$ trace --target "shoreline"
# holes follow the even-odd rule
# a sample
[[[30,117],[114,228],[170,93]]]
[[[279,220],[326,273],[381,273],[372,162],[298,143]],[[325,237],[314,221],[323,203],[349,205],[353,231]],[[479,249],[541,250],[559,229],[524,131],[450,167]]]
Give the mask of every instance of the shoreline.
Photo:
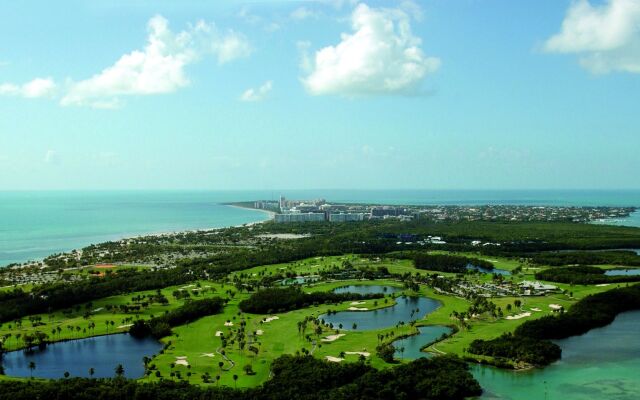
[[[217,205],[264,213],[268,215],[267,219],[258,221],[254,221],[241,224],[229,225],[220,227],[210,228],[186,229],[173,231],[155,232],[135,234],[123,234],[117,239],[106,240],[102,242],[90,243],[79,248],[72,248],[60,253],[69,253],[75,251],[81,252],[82,248],[91,245],[108,241],[112,241],[116,242],[147,237],[159,237],[168,236],[186,233],[207,232],[211,232],[223,229],[234,228],[246,226],[252,226],[274,220],[275,212],[247,207],[243,207],[238,205],[226,203],[214,203]],[[0,265],[0,271],[7,269],[16,269],[27,268],[36,266],[46,258],[56,253],[55,251],[45,257],[34,259],[30,259],[22,262],[18,262]],[[8,267],[12,264],[19,264],[14,266]]]

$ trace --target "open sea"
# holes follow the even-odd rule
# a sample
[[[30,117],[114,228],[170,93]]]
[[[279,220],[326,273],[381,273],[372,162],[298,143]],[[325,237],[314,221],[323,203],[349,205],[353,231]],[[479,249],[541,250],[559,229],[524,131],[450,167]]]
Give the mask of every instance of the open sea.
[[[262,199],[277,199],[281,193],[289,199],[308,199],[323,198],[330,202],[393,204],[483,205],[490,204],[575,206],[640,206],[640,190],[612,191],[578,190],[511,190],[507,191],[487,190],[284,190],[278,191],[66,191],[0,192],[0,267],[12,263],[42,258],[53,253],[67,251],[94,243],[119,239],[136,235],[230,226],[266,220],[270,216],[263,212],[226,206],[221,203]],[[626,219],[610,221],[615,224],[640,226],[640,212]]]

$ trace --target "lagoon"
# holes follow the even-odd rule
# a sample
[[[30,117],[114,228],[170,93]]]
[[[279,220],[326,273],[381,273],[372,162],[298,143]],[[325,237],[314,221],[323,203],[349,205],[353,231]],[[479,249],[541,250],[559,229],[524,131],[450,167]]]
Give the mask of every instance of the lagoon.
[[[121,363],[124,368],[124,375],[128,378],[139,378],[143,376],[144,370],[143,357],[151,357],[159,352],[163,347],[161,343],[151,338],[139,339],[134,338],[125,333],[69,341],[50,344],[43,350],[36,349],[28,353],[21,350],[5,353],[2,362],[7,376],[28,377],[32,376],[29,367],[30,362],[34,362],[36,367],[33,373],[33,377],[58,379],[63,377],[65,372],[69,372],[71,377],[89,377],[89,368],[95,368],[95,378],[105,378],[114,376],[116,367]]]
[[[424,346],[433,342],[439,339],[444,335],[449,333],[453,330],[449,327],[438,325],[428,326],[418,327],[419,334],[414,335],[394,341],[392,344],[396,349],[394,357],[397,359],[406,360],[411,360],[423,357],[430,357],[432,354],[421,351]]]
[[[613,323],[605,327],[592,330],[583,335],[556,341],[563,350],[562,359],[546,368],[518,372],[477,365],[472,366],[472,372],[485,391],[481,399],[490,400],[537,400],[541,399],[582,400],[600,399],[635,400],[640,392],[640,341],[637,336],[640,331],[640,310],[620,314]]]

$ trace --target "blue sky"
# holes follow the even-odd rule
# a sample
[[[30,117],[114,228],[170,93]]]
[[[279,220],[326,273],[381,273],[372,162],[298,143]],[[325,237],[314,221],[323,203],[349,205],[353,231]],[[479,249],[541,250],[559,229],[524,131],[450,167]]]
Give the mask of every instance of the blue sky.
[[[54,5],[49,2],[3,2],[0,6],[0,189],[286,189],[339,188],[513,189],[522,188],[640,188],[640,112],[640,0],[578,1],[549,0],[369,1],[180,1],[80,1]]]

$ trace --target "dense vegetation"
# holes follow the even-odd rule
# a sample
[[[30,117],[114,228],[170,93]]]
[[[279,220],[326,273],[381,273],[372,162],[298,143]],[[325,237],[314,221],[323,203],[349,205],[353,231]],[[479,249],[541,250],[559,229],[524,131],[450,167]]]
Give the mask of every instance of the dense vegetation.
[[[640,309],[640,284],[623,288],[619,288],[588,296],[573,305],[568,311],[557,316],[547,316],[539,319],[527,321],[518,327],[513,334],[505,335],[489,341],[479,340],[474,340],[468,349],[470,353],[508,359],[525,362],[536,365],[545,365],[560,358],[561,352],[558,346],[549,341],[549,339],[561,339],[576,335],[583,334],[594,328],[605,326],[611,323],[620,312]]]
[[[270,288],[260,290],[252,294],[249,298],[242,301],[239,304],[240,309],[245,312],[259,314],[265,314],[277,312],[283,312],[307,307],[314,305],[329,303],[333,304],[345,301],[356,300],[362,300],[378,298],[382,298],[384,294],[369,294],[322,292],[305,293],[298,287],[293,286],[286,288]]]
[[[640,256],[633,251],[579,251],[571,252],[544,252],[533,255],[531,258],[534,263],[541,265],[557,266],[568,265],[599,265],[606,264],[632,266],[640,266]]]
[[[419,252],[413,255],[414,266],[419,269],[444,272],[463,273],[467,271],[467,267],[471,265],[472,266],[490,270],[494,269],[493,263],[487,261],[475,258],[471,258],[462,256],[438,254],[430,254]]]
[[[528,321],[516,328],[515,335],[524,336],[540,339],[560,339],[585,333],[594,328],[602,327],[611,323],[619,313],[633,310],[640,309],[640,284],[614,289],[604,292],[588,296],[576,303],[566,312],[557,316],[548,316],[535,320]]]
[[[177,326],[187,324],[205,316],[213,315],[222,312],[224,304],[223,300],[219,298],[212,298],[185,302],[187,303],[158,317],[155,317],[147,321],[139,320],[135,321],[129,332],[132,336],[141,337],[152,335],[157,338],[161,338],[171,334],[171,328]]]
[[[497,338],[489,341],[481,340],[474,340],[470,345],[468,351],[473,354],[479,354],[494,357],[499,359],[504,358],[534,365],[542,366],[547,365],[561,357],[561,349],[558,345],[546,340],[539,340],[527,337],[510,334],[505,334]]]
[[[551,268],[540,271],[535,274],[536,279],[563,283],[578,284],[591,284],[610,283],[633,282],[640,281],[640,275],[632,276],[626,276],[622,275],[616,276],[609,276],[605,275],[606,271],[598,267],[586,266],[573,266],[569,267],[563,267]]]
[[[138,291],[151,290],[186,283],[195,278],[186,271],[177,269],[170,270],[149,271],[122,270],[115,274],[111,274],[101,278],[93,278],[71,283],[63,282],[43,285],[35,287],[29,292],[25,292],[20,289],[6,292],[0,292],[0,323],[9,321],[33,314],[49,312],[72,306],[78,304],[116,295]]]
[[[379,371],[363,363],[331,363],[308,356],[283,356],[273,362],[272,368],[273,378],[259,387],[242,391],[216,387],[202,388],[182,383],[163,381],[156,383],[139,383],[118,378],[112,380],[72,379],[45,381],[8,381],[0,383],[0,392],[3,398],[18,400],[49,399],[54,400],[108,400],[116,399],[139,400],[289,400],[293,398],[301,400],[354,400],[358,399],[387,400],[397,399],[456,400],[481,394],[481,388],[469,372],[466,364],[453,357],[439,357],[431,360],[421,359],[397,367]]]

